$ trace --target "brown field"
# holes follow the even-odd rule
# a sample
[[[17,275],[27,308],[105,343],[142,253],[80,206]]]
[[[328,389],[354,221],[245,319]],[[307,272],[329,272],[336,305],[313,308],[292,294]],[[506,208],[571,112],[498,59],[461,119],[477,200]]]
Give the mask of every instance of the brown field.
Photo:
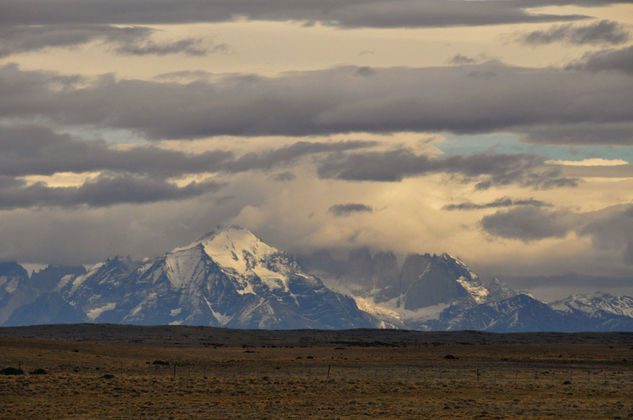
[[[184,327],[162,328],[77,326],[33,329],[0,329],[0,369],[11,366],[25,370],[24,375],[0,375],[0,418],[63,418],[83,419],[106,418],[242,418],[246,419],[283,418],[498,418],[633,418],[633,334],[536,334],[498,335],[475,333],[426,333],[370,331],[328,332],[295,331],[289,332],[242,331]],[[43,368],[48,374],[28,374],[36,368]]]

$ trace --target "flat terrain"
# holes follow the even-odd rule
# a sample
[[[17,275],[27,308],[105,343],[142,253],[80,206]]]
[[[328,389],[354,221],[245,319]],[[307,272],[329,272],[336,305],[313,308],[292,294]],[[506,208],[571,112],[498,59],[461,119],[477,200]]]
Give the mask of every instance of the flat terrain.
[[[402,331],[359,330],[347,331],[252,331],[189,327],[131,327],[103,325],[0,328],[0,370],[7,367],[22,368],[24,375],[0,375],[0,418],[223,418],[545,418],[633,418],[633,333],[581,334],[492,334],[472,332],[431,333]],[[28,374],[42,368],[47,374]]]

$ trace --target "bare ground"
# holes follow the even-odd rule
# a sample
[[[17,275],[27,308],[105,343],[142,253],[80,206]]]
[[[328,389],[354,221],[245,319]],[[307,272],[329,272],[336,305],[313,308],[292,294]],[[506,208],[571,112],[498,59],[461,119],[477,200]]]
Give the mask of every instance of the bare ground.
[[[500,335],[476,333],[423,333],[374,331],[326,332],[298,331],[290,332],[242,331],[187,327],[178,328],[98,326],[59,326],[34,329],[0,329],[0,369],[11,366],[25,371],[25,375],[0,375],[0,418],[9,418],[219,418],[487,418],[633,418],[633,334]],[[28,374],[38,368],[46,370],[47,374]],[[49,338],[56,333],[61,339]]]

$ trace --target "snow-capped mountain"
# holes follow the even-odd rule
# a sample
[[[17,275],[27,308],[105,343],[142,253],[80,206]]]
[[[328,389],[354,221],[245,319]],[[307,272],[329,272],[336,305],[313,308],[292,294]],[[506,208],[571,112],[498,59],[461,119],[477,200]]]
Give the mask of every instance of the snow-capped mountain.
[[[554,309],[565,312],[581,312],[591,316],[598,316],[602,313],[625,316],[633,318],[633,298],[626,296],[615,296],[605,293],[597,293],[589,296],[580,294],[576,295],[572,295],[564,299],[550,303],[550,306]]]
[[[27,304],[20,312],[22,316],[12,316],[8,323],[13,324],[48,322],[98,322],[144,324],[180,324],[222,326],[241,328],[347,328],[370,327],[376,325],[371,317],[358,309],[353,299],[330,290],[316,277],[306,274],[289,255],[270,246],[245,229],[231,227],[214,232],[191,244],[175,249],[161,257],[140,262],[124,258],[113,258],[89,268],[85,273],[63,275],[49,293]],[[23,316],[42,307],[54,306],[62,307],[63,320],[41,314],[42,318],[27,317],[25,323]]]
[[[461,260],[446,253],[440,255],[422,254],[409,254],[399,266],[394,252],[379,252],[372,256],[367,248],[360,248],[350,252],[346,262],[335,261],[330,252],[324,251],[299,258],[311,270],[324,280],[329,287],[354,297],[359,307],[382,321],[384,326],[425,329],[427,321],[439,319],[441,313],[451,307],[464,309],[490,301],[515,296],[516,292],[504,286],[496,279],[487,287]]]
[[[497,279],[485,283],[460,260],[450,255],[410,254],[400,261],[393,252],[379,252],[373,255],[365,248],[354,250],[346,258],[335,259],[330,252],[324,251],[297,259],[265,243],[250,231],[237,227],[228,227],[215,231],[188,245],[177,248],[159,257],[140,261],[119,257],[88,267],[50,266],[30,274],[18,263],[0,263],[0,325],[19,325],[53,323],[120,323],[150,325],[179,324],[271,329],[308,328],[336,329],[377,327],[427,330],[546,331],[633,331],[633,298],[603,294],[588,296],[577,295],[548,305],[527,294],[510,289]]]

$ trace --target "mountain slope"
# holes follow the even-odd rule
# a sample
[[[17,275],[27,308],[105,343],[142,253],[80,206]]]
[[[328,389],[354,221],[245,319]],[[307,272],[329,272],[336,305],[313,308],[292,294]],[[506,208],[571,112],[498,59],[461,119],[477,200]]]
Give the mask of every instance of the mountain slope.
[[[335,260],[328,251],[301,258],[318,276],[307,273],[293,257],[267,244],[248,230],[230,226],[209,234],[190,244],[173,250],[157,258],[136,261],[129,258],[115,257],[90,267],[66,267],[50,266],[31,275],[17,263],[0,263],[0,325],[21,325],[51,323],[117,323],[147,325],[202,325],[237,328],[292,329],[310,328],[333,329],[378,327],[429,330],[480,330],[500,332],[538,331],[633,331],[633,298],[602,294],[589,297],[578,295],[548,305],[526,294],[512,290],[495,279],[485,285],[462,261],[449,255],[410,254],[400,263],[393,252],[380,252],[373,255],[365,248],[354,250],[346,260]],[[325,284],[320,280],[321,275],[328,280]]]
[[[161,257],[140,262],[118,257],[92,267],[86,272],[63,276],[56,284],[54,290],[14,314],[6,323],[13,325],[29,322],[99,322],[149,325],[164,324],[180,324],[273,329],[300,328],[316,328],[333,329],[371,327],[375,325],[373,318],[358,309],[353,299],[330,290],[316,277],[306,274],[290,256],[268,245],[247,230],[233,227],[212,233],[189,245],[175,249]],[[43,307],[51,308],[47,314],[40,312]]]

